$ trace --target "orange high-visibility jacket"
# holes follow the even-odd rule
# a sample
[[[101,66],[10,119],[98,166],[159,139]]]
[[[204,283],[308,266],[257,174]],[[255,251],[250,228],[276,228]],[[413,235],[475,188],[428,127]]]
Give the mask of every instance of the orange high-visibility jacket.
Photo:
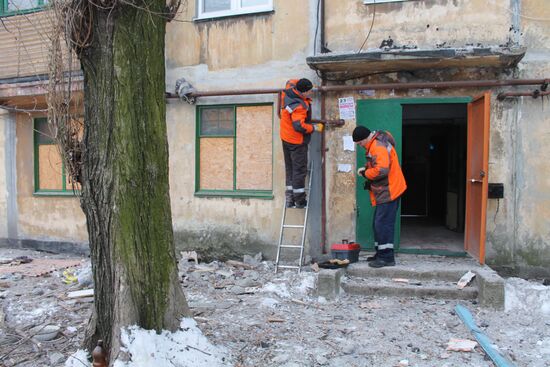
[[[299,79],[294,79],[287,82],[285,89],[282,93],[281,100],[280,136],[283,141],[292,144],[298,144],[308,143],[310,139],[310,135],[314,130],[311,120],[311,99],[304,96],[294,87]]]
[[[367,168],[364,174],[367,179],[371,181],[370,190],[370,196],[372,205],[374,206],[392,201],[400,197],[407,187],[399,162],[395,147],[395,141],[393,137],[389,132],[381,131],[376,133],[366,147]]]

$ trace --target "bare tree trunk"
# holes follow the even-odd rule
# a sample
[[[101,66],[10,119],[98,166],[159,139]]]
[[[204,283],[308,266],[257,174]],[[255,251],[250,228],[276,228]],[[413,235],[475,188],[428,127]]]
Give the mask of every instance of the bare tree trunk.
[[[147,0],[135,6],[117,1],[116,8],[106,9],[88,5],[86,17],[92,26],[89,41],[79,54],[85,79],[85,128],[83,140],[82,189],[81,205],[86,215],[95,285],[95,311],[89,325],[86,346],[91,350],[98,339],[103,339],[112,361],[118,356],[120,345],[120,327],[136,324],[147,329],[162,329],[175,330],[179,325],[179,318],[190,313],[178,279],[172,226],[168,174],[168,149],[166,127],[164,41],[166,19],[158,15],[164,12],[165,2],[161,0]]]

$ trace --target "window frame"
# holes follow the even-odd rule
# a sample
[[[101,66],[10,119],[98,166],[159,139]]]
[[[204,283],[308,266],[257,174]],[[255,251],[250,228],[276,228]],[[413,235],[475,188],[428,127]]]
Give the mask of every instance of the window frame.
[[[194,196],[199,197],[223,197],[246,198],[254,198],[270,200],[274,198],[273,191],[274,148],[273,139],[274,119],[273,102],[265,102],[261,103],[244,103],[224,104],[202,105],[196,106],[196,116],[195,159],[195,185]],[[237,189],[237,114],[236,112],[238,107],[252,107],[255,106],[269,106],[271,109],[271,133],[272,137],[271,158],[271,168],[272,172],[271,181],[271,189],[267,190],[251,189]],[[202,137],[207,138],[233,138],[233,190],[221,189],[200,189],[200,141]],[[233,135],[201,135],[201,111],[205,109],[220,108],[227,108],[230,107],[233,109]]]
[[[23,9],[19,10],[8,10],[8,4],[9,0],[0,0],[0,17],[4,17],[11,16],[26,14],[42,11],[44,7],[48,5],[48,2],[45,2],[45,0],[38,0],[38,4],[36,7]]]
[[[67,180],[65,164],[63,157],[61,157],[62,169],[61,171],[62,189],[40,189],[39,164],[39,145],[56,145],[55,141],[49,144],[41,143],[38,142],[38,135],[39,133],[36,126],[39,121],[47,121],[47,117],[35,117],[33,120],[33,150],[34,158],[33,156],[34,168],[34,179],[33,196],[68,196],[72,197],[79,196],[80,190],[76,190],[72,188],[67,188]]]
[[[249,14],[255,14],[260,13],[271,12],[274,10],[273,5],[273,0],[268,0],[268,5],[263,5],[247,7],[243,7],[240,5],[242,0],[230,0],[231,4],[231,9],[212,12],[204,12],[204,0],[196,0],[196,16],[195,20],[200,20],[216,18],[234,16]]]

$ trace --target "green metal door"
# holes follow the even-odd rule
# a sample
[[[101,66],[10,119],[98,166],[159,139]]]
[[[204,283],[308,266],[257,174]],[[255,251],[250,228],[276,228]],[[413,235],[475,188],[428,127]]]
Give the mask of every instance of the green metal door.
[[[357,126],[362,125],[367,127],[371,130],[385,130],[390,132],[396,140],[396,150],[401,163],[402,139],[402,106],[400,100],[369,100],[357,100]],[[356,241],[361,245],[362,249],[374,249],[374,240],[372,228],[374,208],[371,204],[369,192],[363,188],[364,179],[357,176],[356,185]],[[394,244],[396,249],[399,248],[400,234],[400,207],[396,219]],[[365,166],[365,150],[361,147],[357,146],[357,167]]]

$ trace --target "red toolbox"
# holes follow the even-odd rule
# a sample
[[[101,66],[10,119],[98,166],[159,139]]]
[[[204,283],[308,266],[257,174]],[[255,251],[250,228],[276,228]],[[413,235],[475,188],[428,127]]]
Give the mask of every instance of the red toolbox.
[[[354,242],[349,242],[345,238],[342,243],[332,244],[331,249],[332,258],[338,259],[342,260],[347,259],[352,263],[357,262],[358,260],[360,249],[360,245]]]

